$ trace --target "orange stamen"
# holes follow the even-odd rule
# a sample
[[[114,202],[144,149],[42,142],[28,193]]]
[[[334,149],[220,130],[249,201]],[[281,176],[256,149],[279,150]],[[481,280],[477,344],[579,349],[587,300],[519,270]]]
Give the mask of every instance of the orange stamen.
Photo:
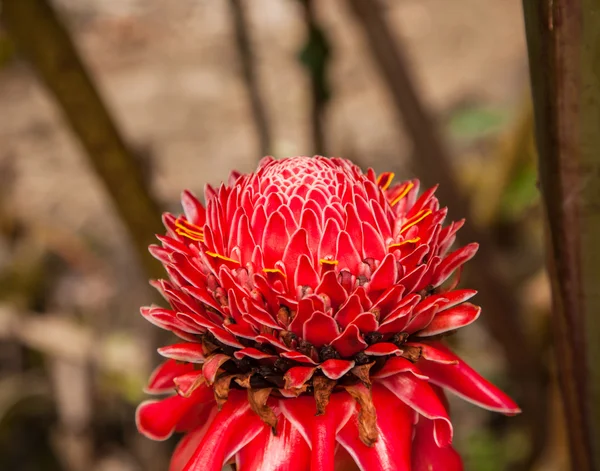
[[[176,232],[178,234],[193,240],[196,241],[204,242],[204,238],[203,231],[200,227],[190,223],[186,220],[180,217],[175,220]]]
[[[205,254],[215,258],[223,259],[222,260],[231,262],[239,264],[240,262],[231,258],[230,258],[214,252],[206,251]]]
[[[400,193],[390,204],[392,207],[394,206],[402,199],[407,195],[414,186],[414,182],[408,182],[405,187],[404,187]]]
[[[334,265],[334,266],[339,264],[339,262],[338,260],[334,260],[320,259],[320,263],[322,264],[329,265]]]
[[[279,269],[277,268],[263,268],[263,272],[268,273],[278,273],[285,277],[287,276]]]
[[[403,240],[402,242],[392,244],[388,247],[391,249],[399,247],[409,243],[417,243],[420,239],[420,237],[415,237],[417,238]]]
[[[429,209],[425,210],[422,210],[414,216],[408,221],[405,224],[400,231],[400,235],[401,234],[405,232],[413,226],[415,225],[424,219],[432,213],[433,212]]]
[[[393,172],[386,172],[384,173],[383,173],[378,176],[376,181],[378,186],[380,187],[382,191],[386,191],[389,187],[395,175]]]

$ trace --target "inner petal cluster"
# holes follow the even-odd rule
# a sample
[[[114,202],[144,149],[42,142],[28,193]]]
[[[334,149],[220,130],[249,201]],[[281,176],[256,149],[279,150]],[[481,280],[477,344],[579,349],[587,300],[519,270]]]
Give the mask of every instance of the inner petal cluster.
[[[474,321],[480,308],[463,302],[476,293],[472,290],[453,290],[454,282],[446,283],[457,268],[474,255],[477,247],[474,243],[448,255],[462,221],[441,227],[447,211],[440,208],[432,188],[418,197],[418,180],[392,185],[393,174],[377,175],[371,170],[366,174],[346,160],[300,157],[281,161],[265,158],[256,173],[248,175],[232,174],[229,184],[205,190],[206,209],[190,192],[183,195],[184,216],[165,215],[167,236],[159,237],[163,246],[151,246],[151,252],[164,263],[171,280],[153,282],[169,301],[175,313],[155,306],[141,310],[149,320],[175,332],[187,342],[162,348],[159,353],[169,358],[203,365],[200,372],[191,371],[189,381],[178,379],[180,393],[189,394],[201,381],[214,386],[217,397],[225,402],[230,388],[271,389],[269,393],[289,397],[367,380],[390,358],[400,356],[416,362],[422,353],[421,341]]]

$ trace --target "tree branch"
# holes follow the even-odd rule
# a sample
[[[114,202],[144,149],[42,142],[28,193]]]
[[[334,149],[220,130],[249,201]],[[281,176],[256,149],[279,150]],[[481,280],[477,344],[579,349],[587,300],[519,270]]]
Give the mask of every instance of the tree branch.
[[[528,44],[531,76],[535,110],[540,182],[547,219],[548,239],[548,258],[553,290],[553,322],[558,366],[569,436],[572,468],[581,471],[600,470],[600,334],[598,282],[600,278],[600,164],[600,77],[597,66],[600,56],[600,20],[597,2],[590,0],[545,0],[538,2],[523,1]]]
[[[138,255],[147,273],[153,278],[163,276],[163,269],[148,253],[147,246],[154,241],[154,234],[162,232],[159,206],[150,194],[138,161],[120,134],[80,58],[66,29],[47,0],[2,0],[1,19],[18,47],[26,56],[51,94],[60,106],[66,121],[85,149],[90,163],[102,181],[128,231]]]

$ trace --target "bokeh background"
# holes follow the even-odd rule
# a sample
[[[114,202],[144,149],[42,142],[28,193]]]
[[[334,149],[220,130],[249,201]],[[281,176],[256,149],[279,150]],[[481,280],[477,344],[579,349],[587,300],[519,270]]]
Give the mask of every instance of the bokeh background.
[[[525,410],[519,418],[504,418],[459,401],[452,401],[457,445],[471,471],[532,470],[560,471],[567,469],[548,330],[550,298],[544,267],[542,222],[536,183],[527,56],[520,0],[391,0],[376,2],[355,0],[51,0],[51,4],[76,47],[126,144],[147,195],[162,210],[179,211],[178,197],[185,187],[201,195],[204,183],[219,184],[232,169],[251,172],[265,152],[278,157],[319,154],[348,157],[364,168],[396,172],[397,178],[419,177],[427,183],[440,182],[454,218],[468,217],[468,233],[486,244],[463,281],[480,287],[481,320],[449,339],[478,370],[512,394]],[[88,152],[66,117],[74,114],[59,103],[19,36],[14,34],[0,0],[0,470],[113,471],[164,470],[175,439],[158,445],[136,434],[133,418],[148,374],[159,359],[155,351],[159,334],[138,315],[139,307],[157,300],[146,280],[156,272],[139,255],[141,242],[130,234],[131,222],[120,216],[109,188],[138,177],[121,173],[108,180],[93,165],[98,156]],[[38,49],[51,42],[32,20],[27,36]],[[382,21],[391,35],[380,34]]]

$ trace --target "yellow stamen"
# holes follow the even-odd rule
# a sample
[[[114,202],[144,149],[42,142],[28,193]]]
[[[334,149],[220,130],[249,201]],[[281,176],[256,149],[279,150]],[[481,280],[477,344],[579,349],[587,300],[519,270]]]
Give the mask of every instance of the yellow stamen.
[[[320,259],[320,263],[326,265],[334,265],[334,266],[339,264],[339,262],[340,261],[336,260]]]
[[[420,239],[420,237],[415,237],[417,238],[403,240],[402,242],[392,244],[388,247],[391,249],[399,247],[409,243],[417,243]]]
[[[382,191],[386,191],[389,187],[395,175],[393,172],[386,172],[379,175],[376,181],[378,186],[380,187]],[[383,180],[383,185],[382,183]]]
[[[223,259],[222,260],[231,262],[239,264],[240,262],[231,258],[230,258],[214,252],[206,251],[205,254],[215,258]]]
[[[182,218],[175,219],[176,233],[183,236],[196,241],[204,242],[204,238],[203,231],[200,227],[190,223],[190,222]]]
[[[263,272],[268,273],[278,273],[285,277],[287,276],[279,269],[277,268],[263,268]]]
[[[392,207],[396,205],[399,201],[405,197],[414,186],[414,182],[408,182],[401,192],[400,193],[390,204]]]
[[[433,212],[429,209],[425,210],[422,210],[414,216],[408,221],[405,224],[400,231],[400,235],[401,234],[405,232],[413,226],[415,225],[424,219],[432,213]]]

